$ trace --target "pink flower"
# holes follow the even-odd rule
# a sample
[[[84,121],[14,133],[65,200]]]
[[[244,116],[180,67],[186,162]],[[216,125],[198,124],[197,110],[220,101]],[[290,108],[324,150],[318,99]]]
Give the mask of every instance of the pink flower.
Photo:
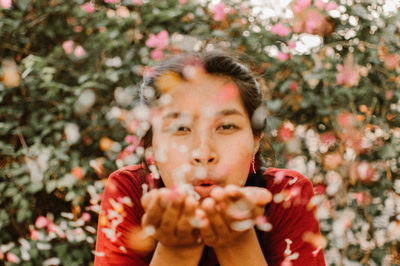
[[[146,44],[148,47],[155,48],[161,50],[166,48],[168,46],[169,40],[169,33],[165,30],[162,31],[156,35],[154,34],[150,34],[150,36],[148,40],[147,39]]]
[[[358,163],[356,167],[356,174],[358,178],[362,181],[366,183],[370,183],[373,181],[375,173],[375,170],[373,166],[369,163],[365,161]]]
[[[9,253],[11,252],[7,253],[6,257],[7,261],[11,262],[12,263],[19,263],[20,261],[20,259],[13,253]]]
[[[70,54],[73,50],[73,48],[74,42],[71,40],[67,40],[69,41],[64,41],[62,45],[63,48],[66,54]]]
[[[124,140],[125,140],[125,142],[129,143],[135,146],[138,146],[140,143],[140,138],[139,140],[136,136],[132,135],[127,135]]]
[[[152,51],[151,54],[151,58],[154,60],[160,60],[163,56],[163,51],[161,50],[156,49]]]
[[[188,1],[186,0],[179,0],[180,5],[181,4],[184,4]]]
[[[213,17],[215,21],[223,21],[225,18],[225,6],[224,2],[221,2],[215,6],[214,13],[214,17]]]
[[[337,69],[338,71],[336,75],[338,85],[343,85],[348,88],[358,85],[360,78],[360,67],[353,62],[353,58],[351,55],[344,59],[344,63],[343,65],[339,64],[337,65]]]
[[[110,3],[115,4],[120,2],[120,0],[104,0],[105,3]]]
[[[333,146],[335,143],[337,139],[336,138],[335,134],[332,132],[327,132],[320,135],[320,139],[322,143],[323,143],[329,147]]]
[[[87,212],[83,212],[81,218],[84,222],[89,222],[91,219],[91,215]]]
[[[309,5],[310,7],[311,1],[312,0],[296,0],[293,6],[292,7],[293,12],[296,14],[302,13]]]
[[[77,57],[81,57],[85,55],[86,53],[86,52],[82,46],[78,45],[74,50],[74,55]]]
[[[291,89],[289,90],[296,92],[297,90],[297,83],[294,81],[292,81],[289,88]]]
[[[283,62],[289,59],[289,55],[285,53],[281,52],[279,52],[277,56],[278,59]]]
[[[344,111],[338,115],[337,120],[338,124],[343,128],[345,128],[353,126],[354,122],[354,118],[352,114],[348,112]]]
[[[287,36],[291,31],[291,29],[287,27],[286,27],[280,23],[278,23],[271,27],[271,33],[276,34],[282,37]]]
[[[314,0],[314,5],[321,10],[324,8],[325,4],[326,3],[322,0]]]
[[[136,5],[141,5],[142,4],[142,0],[133,0],[133,4]]]
[[[291,123],[283,123],[278,130],[277,134],[277,138],[279,141],[284,143],[289,141],[290,140],[294,137],[294,131],[293,127]]]
[[[337,3],[333,1],[330,1],[326,6],[326,10],[329,11],[336,10],[338,7]]]
[[[399,65],[399,56],[396,54],[388,54],[383,57],[384,64],[387,69],[392,70],[396,69]]]
[[[39,231],[37,230],[31,230],[30,234],[30,238],[35,241],[36,240],[38,240],[39,235]]]
[[[78,167],[73,168],[71,171],[72,175],[73,175],[79,180],[80,180],[84,177],[84,173],[83,168],[78,166]]]
[[[48,230],[49,234],[51,232],[55,233],[60,236],[59,237],[63,238],[67,237],[66,236],[63,230],[57,225],[52,222],[50,222],[48,226]]]
[[[86,12],[89,13],[94,13],[95,11],[95,7],[93,3],[92,2],[88,2],[86,3],[82,5],[81,4],[81,9]]]
[[[289,41],[287,44],[289,48],[293,49],[296,48],[296,42],[294,41]]]
[[[48,226],[49,225],[49,221],[46,217],[42,216],[40,216],[36,219],[35,224],[35,226],[38,228],[44,228]]]
[[[9,9],[12,5],[12,0],[0,0],[0,5],[2,8],[3,9]]]
[[[305,26],[306,32],[311,34],[315,33],[315,30],[320,29],[321,29],[324,23],[325,23],[325,19],[323,15],[319,12],[316,10],[311,10],[307,13],[307,17],[305,22]]]
[[[386,90],[385,96],[386,100],[390,100],[393,96],[393,91],[392,90],[388,90],[387,92]]]

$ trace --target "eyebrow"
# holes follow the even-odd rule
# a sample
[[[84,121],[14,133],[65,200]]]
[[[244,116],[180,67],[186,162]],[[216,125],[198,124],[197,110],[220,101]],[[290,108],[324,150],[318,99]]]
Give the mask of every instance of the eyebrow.
[[[176,119],[180,117],[181,115],[181,113],[179,112],[171,112],[164,116],[165,119]]]
[[[232,109],[225,109],[217,112],[215,116],[218,117],[223,116],[227,116],[236,115],[243,116],[243,114],[238,110],[234,108],[230,108]],[[164,119],[177,119],[183,116],[185,116],[185,113],[175,112],[171,112],[164,116]]]
[[[243,114],[238,110],[234,108],[230,109],[225,109],[218,112],[216,116],[225,116],[236,115],[243,116]]]

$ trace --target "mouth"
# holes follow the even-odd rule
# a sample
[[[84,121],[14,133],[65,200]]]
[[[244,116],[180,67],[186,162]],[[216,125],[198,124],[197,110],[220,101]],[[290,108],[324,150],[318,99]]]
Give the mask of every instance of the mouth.
[[[193,184],[193,189],[199,194],[201,198],[205,198],[210,196],[211,191],[217,186],[217,183],[211,180],[204,179]]]

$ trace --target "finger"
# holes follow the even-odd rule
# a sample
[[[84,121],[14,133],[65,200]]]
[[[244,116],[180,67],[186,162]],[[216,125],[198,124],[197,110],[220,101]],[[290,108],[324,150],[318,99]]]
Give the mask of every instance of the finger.
[[[210,196],[216,201],[220,201],[224,200],[224,190],[223,188],[218,186],[219,187],[216,187],[211,191]]]
[[[215,206],[215,201],[211,198],[206,198],[202,203],[202,207],[205,211],[207,215],[207,217],[214,232],[217,238],[223,238],[228,237],[231,232],[229,228],[227,223],[220,214],[220,213],[216,211]]]
[[[155,196],[158,192],[158,190],[151,190],[151,191],[143,195],[141,199],[141,203],[145,211],[146,209],[147,211],[147,207],[148,208],[150,203]]]
[[[189,238],[193,239],[194,235],[192,234],[193,230],[193,226],[191,224],[191,219],[193,219],[195,214],[195,210],[197,206],[198,205],[196,200],[192,197],[187,197],[184,202],[183,207],[182,215],[178,221],[176,233],[179,238]]]
[[[272,200],[272,194],[266,189],[255,187],[247,187],[245,188],[244,189],[244,193],[248,199],[252,201],[255,205],[260,206],[266,205],[268,203]]]
[[[174,199],[175,200],[169,202],[169,207],[166,208],[162,216],[160,228],[160,230],[166,233],[170,233],[174,234],[176,224],[177,224],[181,212],[183,200],[183,196],[179,196]]]
[[[225,187],[224,192],[225,197],[232,199],[236,199],[242,197],[243,197],[243,193],[239,187],[235,185],[231,184],[230,184]]]
[[[142,224],[145,226],[151,225],[157,227],[159,226],[161,217],[164,211],[164,210],[160,205],[159,198],[160,200],[160,194],[156,193],[152,198],[148,204],[148,206],[147,210],[143,216],[142,219]]]
[[[224,214],[228,216],[228,219],[232,220],[242,220],[250,218],[253,210],[255,206],[254,205],[251,201],[244,197],[241,198],[229,204],[224,213]]]
[[[217,238],[210,224],[210,221],[207,219],[203,219],[202,222],[201,226],[199,229],[201,238],[206,245],[212,246],[214,242],[215,244],[217,240]]]
[[[253,213],[252,217],[254,218],[264,215],[265,211],[265,206],[256,206],[253,210],[253,212],[251,213]]]

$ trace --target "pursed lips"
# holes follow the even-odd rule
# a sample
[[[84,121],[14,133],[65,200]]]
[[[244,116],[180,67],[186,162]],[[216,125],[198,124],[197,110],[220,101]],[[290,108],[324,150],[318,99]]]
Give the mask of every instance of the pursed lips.
[[[204,198],[210,196],[211,191],[216,187],[217,187],[218,183],[214,180],[209,178],[204,178],[206,179],[197,180],[197,181],[193,183],[193,189],[199,194],[201,198]]]

